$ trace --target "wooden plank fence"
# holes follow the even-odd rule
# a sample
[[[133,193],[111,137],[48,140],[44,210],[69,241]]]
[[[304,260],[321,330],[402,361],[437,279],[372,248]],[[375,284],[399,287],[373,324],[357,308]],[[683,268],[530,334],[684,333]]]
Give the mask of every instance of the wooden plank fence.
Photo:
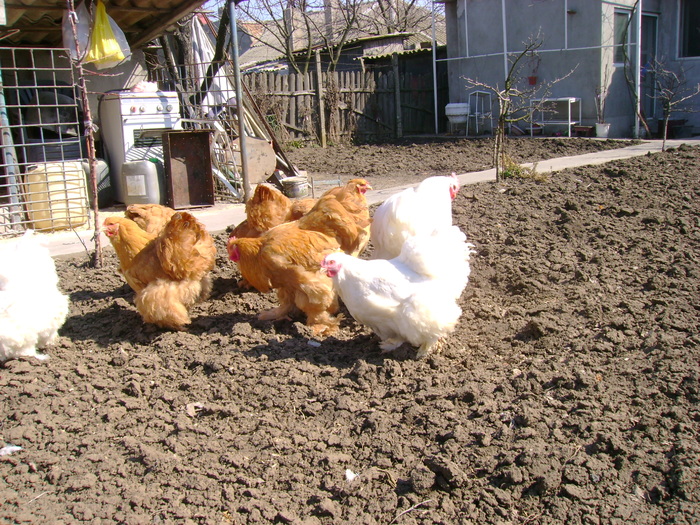
[[[330,72],[319,73],[309,72],[305,74],[255,73],[244,76],[243,79],[280,141],[313,141],[324,143],[323,129],[327,142],[338,143],[354,140],[366,141],[390,139],[412,134],[434,134],[434,115],[433,82],[431,73],[412,73],[398,74],[398,66],[393,67],[367,72],[356,71]],[[325,126],[321,125],[319,107],[323,109]]]

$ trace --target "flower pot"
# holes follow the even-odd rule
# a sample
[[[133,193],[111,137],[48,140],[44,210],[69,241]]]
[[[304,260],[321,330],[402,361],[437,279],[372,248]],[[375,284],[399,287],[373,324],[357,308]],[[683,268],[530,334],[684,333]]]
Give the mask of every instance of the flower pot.
[[[596,123],[595,128],[596,126],[596,136],[600,138],[607,138],[608,136],[609,131],[610,127],[610,123]]]

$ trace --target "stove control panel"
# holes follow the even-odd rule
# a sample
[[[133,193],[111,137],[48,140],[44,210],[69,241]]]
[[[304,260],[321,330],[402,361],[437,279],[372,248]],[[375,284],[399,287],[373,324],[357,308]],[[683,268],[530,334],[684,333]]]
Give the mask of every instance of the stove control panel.
[[[123,116],[146,115],[168,115],[179,116],[179,101],[175,92],[138,93],[127,92],[120,92],[116,93],[109,93],[105,95],[103,102],[109,105],[118,103],[120,107],[120,114]]]

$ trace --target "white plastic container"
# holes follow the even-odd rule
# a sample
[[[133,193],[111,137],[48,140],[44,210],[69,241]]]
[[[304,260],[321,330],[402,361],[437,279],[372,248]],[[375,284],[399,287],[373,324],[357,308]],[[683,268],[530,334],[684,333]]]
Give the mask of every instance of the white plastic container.
[[[466,123],[469,112],[469,103],[451,103],[446,105],[445,109],[445,113],[449,121],[453,125],[458,124],[462,124]]]
[[[157,163],[147,160],[125,162],[121,169],[122,187],[124,191],[124,204],[128,206],[132,204],[163,204],[164,184],[162,173]]]
[[[26,193],[25,198],[27,213],[34,229],[40,231],[47,231],[69,229],[84,225],[88,220],[88,206],[85,174],[81,161],[76,161],[40,163],[36,165],[30,165],[25,175],[24,189]]]

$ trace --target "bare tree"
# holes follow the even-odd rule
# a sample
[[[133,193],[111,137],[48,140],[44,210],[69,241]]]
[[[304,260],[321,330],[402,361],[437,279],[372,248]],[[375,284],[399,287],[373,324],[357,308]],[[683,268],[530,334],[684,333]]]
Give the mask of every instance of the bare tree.
[[[666,67],[663,61],[655,59],[652,64],[648,69],[648,74],[652,74],[654,78],[655,90],[654,99],[660,103],[662,111],[662,140],[662,151],[665,151],[668,129],[668,124],[671,116],[674,112],[681,111],[692,111],[694,107],[684,104],[689,100],[700,93],[700,83],[689,88],[684,70],[681,66],[678,71],[674,71]]]
[[[240,28],[254,39],[264,39],[264,44],[280,53],[295,72],[306,73],[313,62],[315,49],[324,48],[328,54],[329,70],[335,70],[342,52],[353,32],[358,26],[358,16],[364,4],[361,0],[253,0],[239,4],[242,14]],[[254,25],[246,24],[246,20]]]
[[[421,31],[429,31],[432,23],[432,0],[379,0],[375,3],[369,2],[369,9],[363,10],[360,17],[360,23],[370,34],[385,34]]]
[[[323,21],[319,23],[319,17],[308,17],[315,35],[321,39],[311,44],[315,47],[325,48],[328,54],[329,64],[328,68],[331,72],[336,69],[344,48],[350,38],[353,34],[358,35],[359,21],[359,16],[364,4],[362,0],[324,0],[324,14]]]
[[[86,143],[89,168],[88,180],[92,194],[90,198],[95,220],[93,238],[95,249],[92,258],[92,263],[95,268],[103,267],[103,254],[99,226],[100,219],[99,212],[97,178],[97,162],[95,148],[95,135],[96,128],[93,121],[88,100],[88,92],[86,78],[86,71],[83,67],[83,59],[84,55],[79,43],[77,24],[78,19],[73,0],[67,0],[66,4],[76,56],[69,55],[78,76],[78,83],[84,114]]]
[[[241,13],[238,30],[244,32],[253,40],[264,39],[265,45],[284,56],[289,66],[297,72],[306,72],[303,61],[299,60],[299,56],[295,55],[295,34],[299,34],[304,27],[303,17],[297,16],[295,21],[295,14],[305,12],[305,8],[297,8],[296,3],[290,0],[257,0],[249,2],[242,2],[238,7]],[[309,30],[306,26],[306,41],[308,41]],[[308,64],[308,60],[304,62]]]
[[[525,42],[525,47],[520,53],[510,56],[510,65],[502,88],[499,83],[492,85],[470,78],[465,78],[468,86],[485,90],[493,94],[498,102],[498,112],[497,125],[494,133],[495,137],[493,159],[497,181],[501,181],[507,161],[505,142],[507,128],[514,126],[526,120],[531,120],[534,112],[547,112],[552,110],[545,100],[551,93],[552,86],[571,75],[574,70],[561,77],[549,82],[544,82],[537,86],[531,86],[527,84],[523,71],[525,64],[523,59],[537,57],[537,50],[542,46],[543,42],[539,34]]]

